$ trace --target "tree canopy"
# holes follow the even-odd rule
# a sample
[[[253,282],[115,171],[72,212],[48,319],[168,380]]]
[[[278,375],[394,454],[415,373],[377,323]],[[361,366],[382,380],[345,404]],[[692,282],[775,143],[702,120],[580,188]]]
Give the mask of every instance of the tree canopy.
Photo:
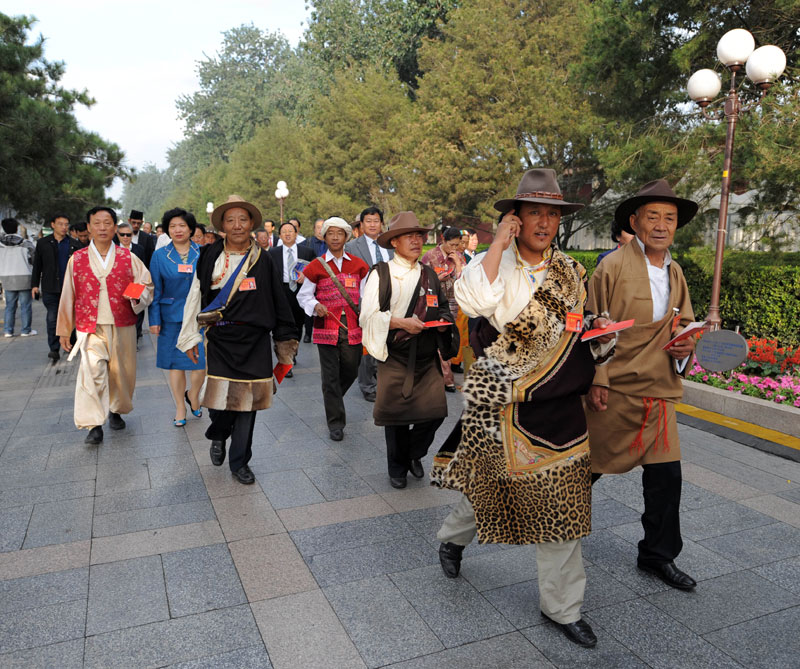
[[[25,16],[13,17],[0,13],[0,204],[6,204],[23,215],[46,217],[54,211],[62,211],[77,219],[93,204],[106,203],[105,188],[110,186],[115,177],[129,175],[122,162],[124,155],[118,146],[80,127],[73,113],[76,105],[91,106],[94,102],[87,92],[65,89],[59,83],[64,73],[64,63],[46,61],[43,56],[44,38],[40,36],[31,44],[26,42],[36,19]]]

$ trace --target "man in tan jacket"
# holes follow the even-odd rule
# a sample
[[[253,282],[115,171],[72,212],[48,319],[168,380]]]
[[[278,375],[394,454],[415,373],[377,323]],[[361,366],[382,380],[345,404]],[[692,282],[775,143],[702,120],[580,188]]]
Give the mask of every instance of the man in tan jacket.
[[[604,313],[616,320],[635,319],[635,326],[620,334],[615,355],[608,365],[597,368],[593,384],[586,398],[593,476],[595,482],[603,473],[624,473],[641,464],[645,508],[642,518],[644,537],[638,545],[638,566],[676,588],[690,591],[697,583],[674,565],[674,560],[682,549],[679,518],[681,484],[680,447],[675,408],[682,396],[682,376],[693,352],[694,342],[690,337],[662,350],[676,331],[694,320],[688,288],[681,269],[672,259],[668,250],[677,229],[692,220],[699,206],[694,202],[677,197],[664,179],[646,185],[633,197],[620,204],[614,215],[622,229],[635,235],[635,239],[603,260],[591,278],[587,308],[594,313]]]

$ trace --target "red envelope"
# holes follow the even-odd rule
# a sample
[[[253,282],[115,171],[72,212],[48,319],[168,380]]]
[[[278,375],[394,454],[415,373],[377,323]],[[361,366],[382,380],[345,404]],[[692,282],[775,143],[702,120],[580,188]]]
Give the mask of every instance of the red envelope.
[[[581,337],[581,341],[587,341],[607,334],[616,332],[630,328],[634,325],[634,319],[614,323],[605,328],[596,328],[586,331]]]
[[[434,321],[428,321],[424,322],[424,327],[429,328],[443,326],[450,326],[454,324],[444,320],[436,320]]]
[[[273,375],[279,385],[285,377],[288,372],[292,369],[292,365],[282,363],[278,363],[273,370]]]
[[[132,281],[126,288],[123,293],[123,297],[130,299],[139,300],[146,286],[143,284],[133,283]]]

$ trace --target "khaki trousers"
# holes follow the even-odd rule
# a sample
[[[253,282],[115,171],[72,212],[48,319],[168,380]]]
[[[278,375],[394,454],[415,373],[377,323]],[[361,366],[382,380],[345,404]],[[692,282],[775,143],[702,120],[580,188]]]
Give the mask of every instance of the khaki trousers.
[[[74,423],[80,429],[89,429],[104,423],[110,411],[121,414],[131,413],[133,407],[132,400],[136,378],[136,326],[118,328],[113,325],[97,325],[95,333],[88,334],[80,343],[81,358],[77,376],[74,411]]]
[[[552,542],[536,544],[537,573],[540,597],[540,608],[543,613],[556,622],[563,624],[575,622],[580,619],[586,581],[586,577],[583,565],[580,538],[560,543]],[[437,535],[437,539],[443,543],[451,543],[463,546],[468,545],[476,535],[476,528],[474,510],[466,496],[462,496],[460,501],[445,520]]]

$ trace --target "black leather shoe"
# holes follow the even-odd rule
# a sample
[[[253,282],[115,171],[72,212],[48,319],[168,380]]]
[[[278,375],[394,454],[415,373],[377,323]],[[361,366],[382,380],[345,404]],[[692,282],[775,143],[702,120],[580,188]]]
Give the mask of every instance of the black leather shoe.
[[[450,393],[454,393],[456,392],[456,388],[455,385],[445,385],[444,390],[445,388],[445,391]]]
[[[643,563],[638,563],[638,568],[654,575],[673,588],[684,590],[691,590],[697,585],[695,580],[675,566],[674,562],[669,562],[655,565],[651,565]]]
[[[365,400],[369,402],[375,402],[376,400],[376,393],[374,392],[369,392],[363,394]]]
[[[103,431],[101,426],[94,426],[89,432],[84,443],[94,445],[100,444],[103,440]]]
[[[118,413],[110,412],[109,415],[109,427],[113,430],[120,430],[126,428],[126,423]]]
[[[336,428],[330,430],[329,433],[331,440],[336,441],[342,441],[344,436],[343,429]]]
[[[590,626],[585,620],[581,619],[575,622],[565,624],[559,623],[549,618],[546,614],[542,613],[542,615],[553,623],[556,627],[560,629],[569,640],[583,647],[590,648],[596,646],[597,639]]]
[[[409,468],[410,473],[416,478],[421,479],[424,475],[424,470],[421,461],[417,459],[415,460],[411,460]]]
[[[404,475],[403,477],[390,477],[390,485],[394,488],[401,489],[406,488],[407,484],[407,479]]]
[[[245,465],[237,471],[232,473],[235,478],[241,483],[247,485],[255,483],[255,477],[252,471],[249,466]]]
[[[451,371],[455,373],[463,373],[463,368],[461,364],[451,364]]]
[[[446,543],[441,543],[439,549],[439,560],[444,573],[449,578],[456,578],[459,574],[464,547],[453,543],[448,542]]]
[[[54,363],[60,360],[60,355],[59,351],[55,350],[56,351],[50,351],[48,354],[48,358],[54,362]]]
[[[312,340],[310,335],[306,334],[303,339],[303,342],[306,343],[311,343]]]
[[[293,371],[290,369],[291,370],[287,371],[284,378],[293,378]]]
[[[213,465],[217,466],[221,466],[225,460],[226,452],[225,440],[212,440],[210,448],[210,458]]]

